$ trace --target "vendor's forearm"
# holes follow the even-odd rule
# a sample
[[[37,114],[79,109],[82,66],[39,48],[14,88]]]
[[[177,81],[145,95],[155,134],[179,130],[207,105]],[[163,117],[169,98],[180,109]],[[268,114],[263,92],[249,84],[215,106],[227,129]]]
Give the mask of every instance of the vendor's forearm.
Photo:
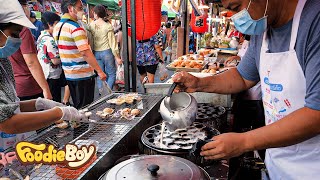
[[[236,68],[233,68],[221,74],[213,76],[211,76],[203,78],[199,78],[198,88],[197,91],[208,92],[210,92],[222,94],[228,94],[237,93],[250,88],[256,84],[257,83],[243,79],[239,73]]]
[[[48,126],[58,120],[62,117],[62,111],[58,108],[57,107],[50,110],[43,111],[39,112],[35,112],[21,113],[14,115],[10,118],[0,124],[0,131],[11,134],[15,134],[32,131]]]
[[[27,100],[25,101],[20,101],[20,111],[23,112],[32,112],[36,111],[35,105],[36,101],[37,100]]]
[[[304,107],[290,114],[284,118],[270,125],[259,128],[245,133],[246,140],[245,146],[248,151],[255,150],[270,148],[287,146],[299,143],[312,137],[319,135],[320,131],[320,111],[314,110]]]
[[[81,51],[82,56],[83,56],[86,61],[92,68],[98,72],[102,72],[102,70],[99,65],[96,59],[91,51],[92,50],[84,50],[86,51]]]

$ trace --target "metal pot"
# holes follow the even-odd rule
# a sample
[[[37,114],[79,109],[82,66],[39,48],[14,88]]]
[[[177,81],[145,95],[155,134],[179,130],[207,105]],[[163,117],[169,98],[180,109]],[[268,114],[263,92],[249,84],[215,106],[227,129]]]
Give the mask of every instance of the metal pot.
[[[197,102],[195,98],[191,95],[187,93],[183,92],[171,94],[177,85],[176,83],[173,83],[169,90],[169,91],[166,97],[162,101],[160,106],[159,111],[163,119],[166,124],[166,127],[171,131],[173,131],[177,129],[185,128],[189,126],[195,121],[197,112]]]
[[[185,159],[177,157],[164,155],[146,155],[124,161],[110,169],[102,179],[107,180],[136,180],[140,179],[147,180],[169,180],[167,179],[183,180],[187,179],[192,180],[210,180],[210,176],[201,168],[189,161]]]

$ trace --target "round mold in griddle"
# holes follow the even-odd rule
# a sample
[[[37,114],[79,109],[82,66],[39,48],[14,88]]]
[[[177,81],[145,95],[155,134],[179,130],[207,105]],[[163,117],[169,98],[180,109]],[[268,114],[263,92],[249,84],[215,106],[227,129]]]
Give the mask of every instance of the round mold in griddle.
[[[179,129],[174,132],[181,133],[186,133],[187,131],[187,129]]]
[[[179,129],[178,131],[174,132],[169,132],[166,128],[164,134],[167,135],[163,137],[163,144],[165,145],[160,147],[160,134],[159,127],[161,130],[161,124],[158,124],[151,127],[145,130],[141,137],[141,141],[146,147],[159,152],[163,154],[181,153],[185,154],[189,153],[190,147],[192,147],[198,140],[200,136],[201,139],[205,139],[208,137],[205,137],[206,131],[205,133],[206,127],[201,123],[195,123],[190,126],[190,127],[183,129]],[[216,131],[218,132],[215,128],[211,131]],[[149,133],[153,131],[153,134]],[[207,127],[208,128],[210,129],[210,127]]]
[[[199,123],[198,123],[194,126],[199,129],[204,127],[205,126]]]
[[[153,138],[155,136],[152,134],[148,134],[145,136],[149,139]]]
[[[223,116],[226,114],[226,109],[224,107],[210,104],[206,103],[201,103],[203,104],[198,104],[198,110],[196,118],[196,122],[202,122],[214,120]]]

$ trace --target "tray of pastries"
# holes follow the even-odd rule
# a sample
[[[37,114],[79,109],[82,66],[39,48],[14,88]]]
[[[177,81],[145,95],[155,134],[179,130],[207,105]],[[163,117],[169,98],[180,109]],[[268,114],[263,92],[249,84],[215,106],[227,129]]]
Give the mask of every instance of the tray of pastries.
[[[176,60],[174,61],[166,66],[166,67],[168,70],[179,71],[196,72],[201,72],[201,70],[205,67],[207,63],[203,62],[205,61],[188,60]]]

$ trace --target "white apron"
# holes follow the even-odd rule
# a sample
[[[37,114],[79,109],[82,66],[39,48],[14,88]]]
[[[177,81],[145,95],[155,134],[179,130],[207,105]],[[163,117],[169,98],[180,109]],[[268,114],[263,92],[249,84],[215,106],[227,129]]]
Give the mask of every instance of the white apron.
[[[273,123],[293,112],[304,107],[306,91],[306,82],[304,74],[298,60],[296,53],[294,49],[296,41],[301,14],[306,1],[307,0],[299,0],[293,21],[291,39],[289,50],[290,51],[278,53],[268,53],[268,42],[265,31],[260,56],[260,68],[259,70],[261,81],[262,96],[265,110],[265,117],[266,125]],[[267,149],[265,161],[269,175],[272,180],[285,179],[285,180],[292,179],[320,179],[320,135],[298,144],[286,147]]]
[[[11,147],[15,146],[16,143],[25,139],[28,137],[29,137],[36,134],[36,132],[34,131],[18,134],[8,134],[0,131],[0,152],[2,152],[7,149]],[[7,74],[4,74],[5,78],[7,81],[11,86],[15,94],[15,102],[19,104],[20,100],[17,96],[14,86]],[[15,114],[17,114],[21,112],[20,109],[21,108],[17,108],[14,113]],[[0,62],[0,68],[2,68],[4,72],[6,72],[4,68]]]

